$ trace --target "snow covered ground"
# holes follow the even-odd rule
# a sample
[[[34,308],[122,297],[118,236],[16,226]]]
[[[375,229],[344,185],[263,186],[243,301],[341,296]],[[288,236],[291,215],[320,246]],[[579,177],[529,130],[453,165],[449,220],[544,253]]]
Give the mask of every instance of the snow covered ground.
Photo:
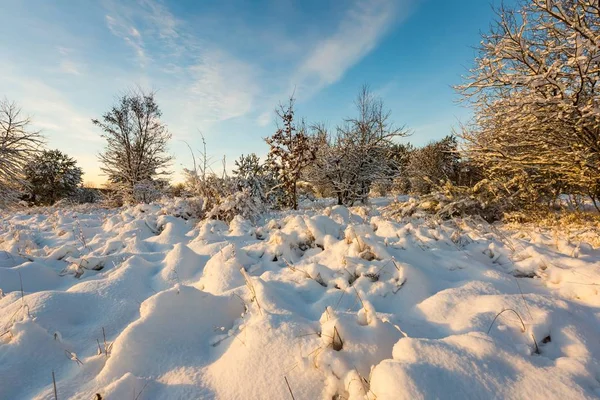
[[[173,215],[174,206],[144,205],[116,210],[77,208],[2,215],[0,228],[0,399],[54,399],[53,372],[59,399],[93,399],[97,392],[104,399],[218,398],[223,399],[395,399],[471,398],[556,399],[598,398],[600,394],[600,256],[596,229],[574,233],[526,228],[511,230],[471,220],[436,223],[419,220],[396,221],[386,218],[382,204],[371,208],[320,207],[271,215],[256,225],[238,218],[231,223],[184,220]]]

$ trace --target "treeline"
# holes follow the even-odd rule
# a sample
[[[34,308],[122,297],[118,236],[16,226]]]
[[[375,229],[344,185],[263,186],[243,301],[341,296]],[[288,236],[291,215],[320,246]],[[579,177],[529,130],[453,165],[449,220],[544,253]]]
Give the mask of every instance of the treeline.
[[[276,110],[279,129],[265,140],[270,150],[264,162],[255,154],[241,155],[230,176],[224,168],[217,172],[206,149],[194,156],[194,166],[184,170],[184,183],[169,185],[169,168],[173,160],[167,148],[171,135],[161,118],[161,112],[153,93],[131,92],[122,96],[113,107],[100,118],[91,120],[107,143],[98,158],[108,181],[103,194],[105,202],[117,206],[125,203],[152,202],[165,195],[202,198],[202,215],[218,217],[223,212],[248,214],[250,209],[257,212],[266,208],[297,208],[299,198],[314,197],[335,197],[339,204],[350,205],[367,202],[370,194],[411,193],[422,194],[431,191],[434,186],[445,180],[456,182],[466,171],[458,151],[456,138],[451,136],[419,148],[396,142],[409,134],[405,127],[395,127],[390,120],[390,111],[385,110],[382,100],[373,95],[365,85],[356,98],[356,115],[346,119],[332,130],[320,123],[310,124],[296,118],[293,98]],[[5,193],[12,191],[22,199],[38,205],[50,205],[65,197],[76,202],[93,202],[98,200],[98,192],[81,187],[83,172],[73,159],[59,150],[46,150],[40,132],[28,130],[31,120],[21,117],[21,112],[15,104],[4,101],[0,106],[3,121],[9,121],[3,137],[12,137],[21,147],[13,146],[4,161],[12,160],[14,168],[2,177],[2,186]]]
[[[113,204],[153,201],[165,194],[196,199],[194,215],[231,220],[235,214],[254,215],[267,208],[296,208],[303,197],[334,197],[338,204],[351,205],[367,202],[370,195],[415,194],[425,198],[435,197],[447,215],[469,212],[482,213],[488,219],[500,218],[503,212],[553,206],[562,194],[577,199],[587,199],[600,208],[600,99],[598,92],[600,77],[600,14],[596,0],[528,0],[516,9],[500,8],[489,33],[484,34],[473,68],[456,90],[473,109],[475,118],[456,133],[418,148],[399,140],[410,135],[406,127],[396,127],[382,101],[364,86],[357,96],[355,113],[332,127],[322,123],[308,123],[296,116],[293,97],[276,109],[278,129],[265,139],[270,151],[263,163],[255,154],[240,157],[231,176],[224,169],[215,173],[205,146],[190,168],[184,170],[185,183],[169,186],[170,168],[173,158],[166,149],[172,136],[161,119],[161,112],[153,93],[133,92],[124,95],[102,118],[91,120],[107,144],[98,158],[108,179],[109,201]],[[70,158],[59,151],[43,150],[43,137],[29,128],[30,122],[13,103],[0,103],[0,194],[5,201],[16,193],[27,193],[26,198],[37,204],[51,204],[61,198],[81,194],[81,171]]]

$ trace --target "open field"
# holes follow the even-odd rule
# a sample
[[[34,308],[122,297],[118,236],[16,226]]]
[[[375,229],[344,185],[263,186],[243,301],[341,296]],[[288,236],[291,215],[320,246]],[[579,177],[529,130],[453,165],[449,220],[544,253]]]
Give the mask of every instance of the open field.
[[[198,221],[181,219],[176,201],[111,210],[89,207],[32,210],[2,215],[0,230],[0,399],[54,399],[53,372],[58,398],[93,399],[97,392],[103,399],[218,398],[292,399],[540,398],[555,399],[600,397],[600,251],[595,230],[564,231],[495,226],[473,219],[436,222],[419,219],[394,220],[387,217],[384,199],[369,207],[353,208],[321,206],[267,215],[255,224],[237,217],[230,225],[214,220]]]

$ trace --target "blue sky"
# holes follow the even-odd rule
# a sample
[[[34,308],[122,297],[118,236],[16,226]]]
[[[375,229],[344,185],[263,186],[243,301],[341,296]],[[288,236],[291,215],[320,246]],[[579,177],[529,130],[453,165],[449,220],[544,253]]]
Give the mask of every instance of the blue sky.
[[[98,129],[89,122],[110,108],[119,94],[130,88],[140,87],[156,91],[163,118],[174,136],[170,149],[176,160],[173,165],[176,181],[182,166],[190,166],[191,158],[184,141],[198,149],[200,145],[199,131],[204,134],[211,154],[217,159],[225,155],[229,165],[241,154],[255,152],[263,157],[269,150],[262,139],[274,131],[274,108],[294,90],[297,98],[297,113],[310,121],[323,121],[333,127],[343,118],[352,114],[354,97],[364,82],[384,99],[396,124],[407,126],[413,133],[408,140],[418,145],[449,134],[458,122],[468,120],[469,110],[458,103],[451,85],[459,83],[473,59],[480,32],[487,30],[493,16],[489,0],[309,0],[303,1],[281,0],[170,0],[54,0],[0,0],[3,22],[0,26],[0,96],[16,101],[46,135],[49,147],[61,149],[76,158],[85,171],[85,180],[99,183],[104,180],[96,156],[103,146]]]

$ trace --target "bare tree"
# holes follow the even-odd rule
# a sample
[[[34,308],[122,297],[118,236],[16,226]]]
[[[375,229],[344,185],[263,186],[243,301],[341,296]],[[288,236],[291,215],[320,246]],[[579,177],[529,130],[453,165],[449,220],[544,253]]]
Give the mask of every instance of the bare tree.
[[[335,136],[330,135],[322,124],[313,126],[313,139],[317,144],[318,149],[315,167],[310,169],[308,179],[320,185],[328,183],[338,199],[338,204],[352,205],[357,201],[366,202],[373,182],[386,179],[392,180],[398,170],[394,165],[393,150],[393,139],[398,137],[407,136],[408,132],[402,127],[396,129],[390,121],[391,111],[384,111],[382,100],[371,93],[369,87],[365,85],[360,91],[355,103],[358,113],[358,117],[346,119],[343,125],[338,127]]]
[[[456,88],[466,99],[473,102],[476,115],[475,123],[464,128],[462,137],[468,141],[468,157],[483,167],[488,178],[496,182],[514,197],[532,201],[555,197],[562,192],[586,193],[596,200],[600,198],[600,9],[598,0],[528,0],[518,9],[500,8],[497,12],[498,17],[489,34],[484,35],[475,64],[464,84]]]
[[[39,131],[29,130],[31,122],[30,118],[22,115],[21,110],[15,103],[5,99],[0,102],[0,197],[3,197],[25,185],[23,170],[28,161],[40,152],[44,143],[43,138]]]
[[[110,181],[119,186],[123,191],[130,199],[138,183],[153,181],[170,173],[166,170],[173,158],[167,153],[167,146],[171,136],[166,126],[160,119],[162,114],[155,100],[153,92],[147,93],[138,91],[128,93],[120,97],[116,105],[103,115],[101,120],[93,119],[92,122],[103,130],[102,137],[106,139],[107,143],[105,150],[99,155],[99,159],[103,165],[101,169],[107,174]]]

